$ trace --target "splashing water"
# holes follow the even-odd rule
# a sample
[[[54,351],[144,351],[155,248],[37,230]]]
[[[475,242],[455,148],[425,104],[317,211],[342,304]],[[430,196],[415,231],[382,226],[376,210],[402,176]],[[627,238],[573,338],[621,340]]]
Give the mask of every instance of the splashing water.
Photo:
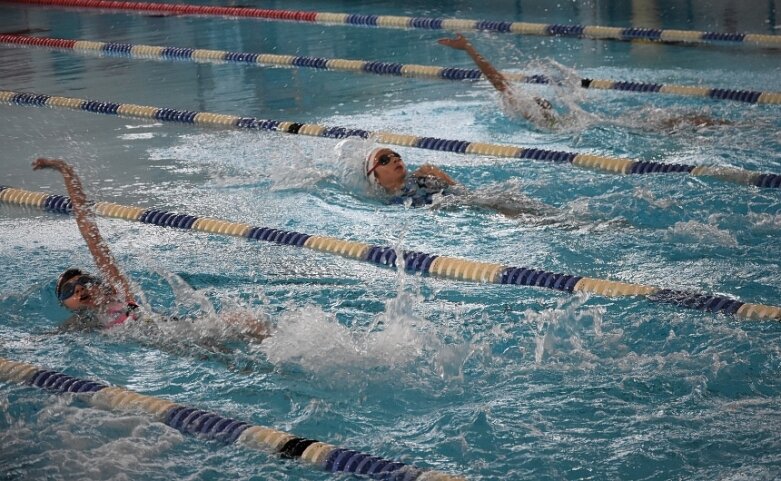
[[[36,462],[26,466],[19,478],[15,476],[14,470],[4,472],[4,479],[95,479],[123,481],[134,478],[129,473],[145,473],[141,476],[147,479],[161,464],[161,456],[175,455],[177,446],[182,442],[182,435],[177,431],[166,428],[163,424],[151,421],[148,416],[130,415],[119,416],[115,413],[96,409],[73,406],[71,399],[59,398],[49,402],[42,411],[41,416],[29,423],[17,423],[12,429],[0,431],[0,442],[3,446],[4,461],[35,455]]]
[[[535,325],[535,364],[540,365],[547,363],[563,363],[569,365],[575,365],[578,360],[581,367],[592,369],[599,361],[599,355],[591,352],[588,347],[590,338],[599,339],[603,336],[602,323],[603,316],[605,311],[603,307],[595,307],[583,308],[583,304],[588,300],[588,296],[580,295],[571,299],[560,301],[555,309],[546,309],[540,312],[529,310],[525,311],[526,323]]]
[[[128,335],[142,342],[151,342],[165,348],[173,347],[187,351],[194,347],[198,350],[204,347],[207,351],[226,352],[227,344],[235,340],[250,341],[260,341],[270,334],[270,321],[264,311],[246,307],[230,305],[225,306],[218,312],[204,292],[194,289],[176,274],[157,268],[153,270],[168,283],[176,298],[169,313],[156,313],[145,304],[143,319],[151,322],[131,322],[109,331],[110,335]]]
[[[532,122],[539,128],[561,132],[573,132],[582,130],[594,124],[602,122],[601,118],[582,109],[580,105],[584,98],[584,94],[579,87],[580,78],[576,71],[550,59],[537,59],[528,63],[526,67],[529,71],[534,71],[547,78],[549,82],[546,87],[553,92],[552,110],[553,120],[540,105],[540,100],[532,93],[540,87],[524,83],[511,85],[508,94],[501,97],[503,109],[507,115],[515,117],[521,116]]]
[[[310,372],[322,373],[349,370],[355,376],[357,371],[363,371],[368,376],[375,376],[378,370],[386,370],[397,376],[402,368],[429,366],[431,371],[441,378],[459,378],[462,374],[463,365],[471,352],[471,346],[467,343],[448,344],[443,340],[445,335],[441,328],[415,313],[415,308],[424,302],[420,295],[405,292],[402,280],[396,296],[386,302],[384,312],[377,315],[367,327],[360,329],[340,323],[333,314],[326,313],[317,306],[308,306],[298,309],[286,311],[279,319],[275,333],[260,346],[260,350],[265,353],[269,361],[276,365],[295,364]]]

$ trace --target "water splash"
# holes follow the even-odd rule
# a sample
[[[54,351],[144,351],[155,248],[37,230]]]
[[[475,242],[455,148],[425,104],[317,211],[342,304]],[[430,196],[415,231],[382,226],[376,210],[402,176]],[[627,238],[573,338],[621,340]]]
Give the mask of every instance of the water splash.
[[[174,301],[167,312],[155,312],[145,303],[140,322],[128,322],[119,327],[107,331],[108,335],[121,336],[128,336],[143,343],[151,343],[168,350],[191,352],[208,352],[227,353],[234,352],[230,343],[237,341],[250,342],[260,342],[271,333],[269,316],[261,309],[248,307],[231,303],[229,299],[221,299],[222,308],[218,311],[203,291],[194,289],[178,275],[156,267],[153,271],[163,278],[173,291]]]
[[[580,77],[576,71],[561,64],[551,59],[536,59],[529,62],[524,69],[528,71],[534,71],[547,78],[549,82],[544,88],[552,94],[549,100],[537,96],[533,94],[542,87],[525,83],[511,85],[508,95],[502,95],[501,99],[503,109],[509,116],[525,118],[535,124],[538,128],[560,132],[578,132],[594,124],[601,123],[602,119],[598,116],[582,109],[580,105],[584,100],[584,92],[580,87]],[[542,108],[540,104],[548,102],[553,106],[549,112]],[[551,121],[551,115],[556,119]]]
[[[207,165],[211,185],[220,188],[246,188],[268,183],[269,178],[272,182],[272,189],[278,190],[308,188],[330,175],[330,171],[319,166],[311,159],[317,159],[318,139],[307,139],[293,138],[266,133],[259,133],[253,136],[246,132],[220,132],[219,134],[205,133],[184,135],[179,143],[173,146],[150,149],[149,154],[150,160],[173,162],[187,166]]]
[[[373,378],[380,372],[387,372],[393,379],[405,370],[423,370],[443,378],[462,378],[463,365],[472,350],[468,343],[445,342],[446,331],[416,313],[416,308],[424,301],[420,295],[406,292],[402,282],[396,296],[386,302],[384,311],[375,316],[367,327],[341,324],[334,314],[327,313],[315,305],[287,311],[280,316],[275,334],[258,347],[266,354],[269,361],[276,365],[295,364],[308,371],[320,374],[350,372],[351,376]]]
[[[549,363],[592,369],[599,364],[600,356],[589,349],[589,345],[592,339],[598,339],[603,337],[602,321],[605,310],[603,307],[583,307],[589,297],[584,295],[578,295],[570,299],[559,301],[556,308],[548,309],[538,312],[531,310],[525,311],[525,322],[534,326],[535,330],[535,346],[534,357],[536,366]]]
[[[305,157],[299,160],[300,164],[292,163],[274,170],[270,177],[272,184],[271,191],[293,190],[305,190],[313,187],[322,181],[332,177],[332,173],[327,170],[317,167],[308,159]]]

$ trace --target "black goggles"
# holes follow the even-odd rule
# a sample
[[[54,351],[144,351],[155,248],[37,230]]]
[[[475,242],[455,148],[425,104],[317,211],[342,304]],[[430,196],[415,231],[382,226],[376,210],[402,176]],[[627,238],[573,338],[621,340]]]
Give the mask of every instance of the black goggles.
[[[373,167],[367,172],[367,176],[371,175],[378,166],[385,166],[389,164],[394,158],[400,158],[399,154],[395,152],[388,152],[390,153],[385,153],[379,156],[376,161]]]
[[[75,279],[68,282],[62,286],[58,298],[61,302],[69,298],[74,294],[76,286],[79,285],[83,287],[87,287],[101,284],[100,280],[87,274],[83,274]]]

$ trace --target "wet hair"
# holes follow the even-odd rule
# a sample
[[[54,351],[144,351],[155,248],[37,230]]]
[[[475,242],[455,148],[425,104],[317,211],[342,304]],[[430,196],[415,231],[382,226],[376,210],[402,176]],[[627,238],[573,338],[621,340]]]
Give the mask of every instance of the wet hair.
[[[81,270],[76,268],[72,268],[65,271],[61,274],[57,280],[55,287],[55,293],[57,298],[59,299],[60,293],[64,284],[72,278],[80,276],[85,273]]]

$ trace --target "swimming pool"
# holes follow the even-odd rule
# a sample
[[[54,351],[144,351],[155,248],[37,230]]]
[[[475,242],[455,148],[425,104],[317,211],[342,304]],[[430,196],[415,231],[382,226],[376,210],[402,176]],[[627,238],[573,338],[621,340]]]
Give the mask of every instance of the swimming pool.
[[[67,316],[52,296],[54,280],[65,267],[93,265],[72,218],[0,203],[0,356],[97,380],[277,429],[472,479],[776,479],[781,473],[779,436],[781,326],[633,298],[587,297],[547,289],[462,282],[410,275],[308,250],[110,219],[98,221],[116,256],[160,314],[193,314],[202,295],[217,309],[249,309],[271,318],[277,334],[259,346],[238,343],[222,354],[205,350],[195,341],[216,334],[208,321],[173,327],[150,339],[132,328],[104,333],[50,333]],[[52,173],[32,172],[28,164],[41,155],[75,162],[92,198],[495,263],[733,296],[747,302],[781,305],[778,232],[781,227],[779,192],[687,175],[617,176],[550,163],[398,148],[412,166],[433,162],[487,199],[525,202],[523,195],[561,209],[563,219],[548,224],[532,216],[512,218],[470,205],[417,209],[384,205],[361,190],[332,139],[217,129],[1,104],[4,186],[64,194],[62,180]],[[608,91],[577,91],[582,108],[603,120],[583,130],[544,132],[503,115],[489,85],[297,69],[101,58],[45,49],[1,47],[0,89],[551,149],[687,164],[728,166],[780,173],[781,128],[778,106]],[[90,407],[81,400],[5,383],[0,390],[0,471],[7,479],[333,479],[333,475],[267,454],[188,437],[143,415],[122,415]],[[471,67],[466,57],[436,44],[443,31],[377,29],[200,17],[166,17],[0,5],[0,31],[45,28],[44,36],[114,42]],[[737,46],[687,47],[471,33],[475,45],[503,69],[520,70],[529,60],[550,58],[586,77],[781,91],[777,51]],[[344,12],[773,33],[778,5],[770,1],[730,12],[729,2],[705,5],[689,2],[567,3],[554,10],[547,2],[493,2],[486,6],[432,2],[292,2],[253,2],[258,7]],[[663,127],[667,119],[693,112],[729,120],[732,125]],[[542,61],[528,70],[554,68]]]

